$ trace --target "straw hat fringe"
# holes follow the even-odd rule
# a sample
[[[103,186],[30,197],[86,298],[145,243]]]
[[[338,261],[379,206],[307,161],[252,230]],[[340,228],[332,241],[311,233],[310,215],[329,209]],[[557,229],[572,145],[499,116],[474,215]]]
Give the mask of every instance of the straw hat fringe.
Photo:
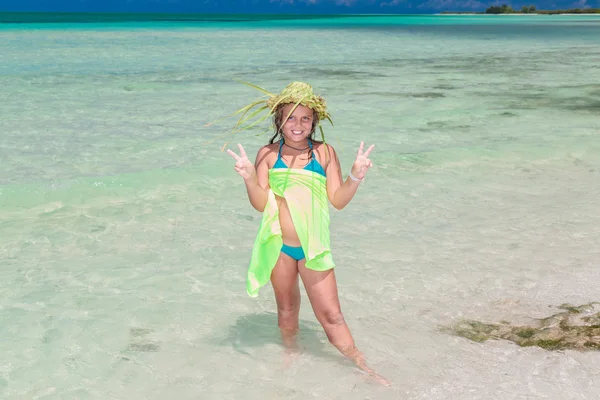
[[[315,111],[319,117],[319,129],[324,143],[325,139],[321,121],[328,120],[333,127],[333,122],[330,115],[327,111],[325,100],[320,96],[314,94],[312,88],[309,84],[302,82],[293,82],[289,84],[278,94],[274,94],[256,85],[246,82],[240,81],[240,82],[261,92],[267,96],[267,98],[254,101],[227,116],[219,121],[212,122],[205,126],[208,126],[239,114],[241,115],[236,124],[222,136],[233,134],[247,130],[254,127],[267,119],[274,114],[279,106],[283,104],[294,104],[290,114],[301,104]],[[266,133],[270,129],[267,129],[259,135]],[[251,122],[254,117],[258,117],[255,121]]]

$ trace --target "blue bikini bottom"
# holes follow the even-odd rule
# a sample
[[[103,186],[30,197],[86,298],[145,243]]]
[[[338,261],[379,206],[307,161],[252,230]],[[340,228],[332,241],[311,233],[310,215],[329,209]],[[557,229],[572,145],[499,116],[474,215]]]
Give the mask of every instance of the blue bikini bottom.
[[[305,257],[302,247],[293,247],[283,244],[281,250],[283,253],[298,261],[304,259]]]

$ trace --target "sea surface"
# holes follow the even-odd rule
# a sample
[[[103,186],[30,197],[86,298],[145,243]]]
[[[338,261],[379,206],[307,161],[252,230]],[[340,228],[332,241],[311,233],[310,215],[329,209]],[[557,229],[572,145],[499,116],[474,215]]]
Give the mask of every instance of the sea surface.
[[[402,399],[406,400],[537,399],[597,399],[600,392],[600,353],[521,347],[506,341],[473,342],[444,332],[441,328],[465,318],[519,324],[559,312],[562,304],[578,305],[600,300],[600,20],[597,16],[452,16],[448,15],[384,16],[145,16],[0,14],[0,97],[0,399]],[[374,165],[352,202],[343,211],[332,210],[332,244],[342,309],[356,341],[371,366],[394,384],[389,389],[371,382],[329,344],[303,291],[299,355],[287,358],[279,338],[274,297],[269,285],[254,299],[245,293],[245,274],[261,215],[249,205],[242,179],[233,170],[234,159],[220,149],[243,144],[251,158],[269,138],[254,131],[223,137],[236,119],[220,119],[261,96],[260,92],[238,81],[247,81],[273,92],[298,79],[309,83],[326,98],[335,126],[323,125],[327,140],[338,152],[344,173],[349,171],[361,140],[376,146],[371,156]]]

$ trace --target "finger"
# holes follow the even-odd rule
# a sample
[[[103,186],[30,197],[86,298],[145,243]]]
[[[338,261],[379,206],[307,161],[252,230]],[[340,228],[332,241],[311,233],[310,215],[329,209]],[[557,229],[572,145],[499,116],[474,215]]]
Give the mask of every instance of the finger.
[[[227,149],[227,153],[231,155],[236,161],[239,161],[240,159],[240,157],[231,150],[229,149]]]
[[[374,144],[370,146],[364,154],[364,155],[367,159],[369,156],[369,155],[375,146]]]
[[[361,141],[357,155],[359,155],[357,156],[363,155],[364,142],[362,141]]]
[[[241,144],[238,144],[238,147],[240,151],[240,155],[242,158],[247,157],[246,153],[244,149]]]

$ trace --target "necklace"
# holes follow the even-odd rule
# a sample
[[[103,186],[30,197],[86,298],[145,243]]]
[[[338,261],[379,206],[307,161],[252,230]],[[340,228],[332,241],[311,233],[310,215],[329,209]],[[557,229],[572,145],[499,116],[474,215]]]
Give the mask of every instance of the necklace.
[[[304,148],[299,148],[293,147],[284,142],[283,144],[288,147],[298,151],[304,152],[306,150],[310,148],[310,146],[308,146]]]

